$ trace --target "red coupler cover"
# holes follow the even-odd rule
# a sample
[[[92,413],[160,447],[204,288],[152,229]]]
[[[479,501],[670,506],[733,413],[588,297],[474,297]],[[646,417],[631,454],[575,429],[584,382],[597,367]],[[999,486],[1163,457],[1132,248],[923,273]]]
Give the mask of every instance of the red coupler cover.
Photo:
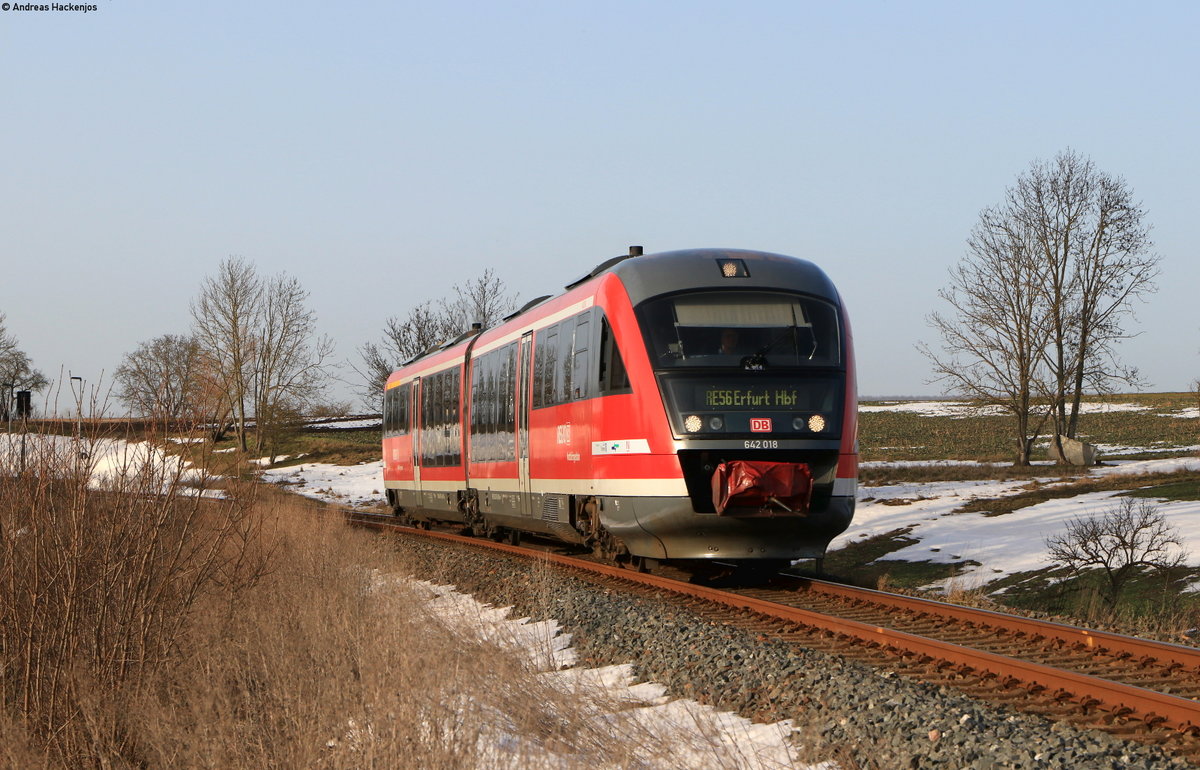
[[[720,464],[713,473],[712,480],[713,501],[718,514],[724,513],[727,508],[744,508],[767,509],[766,513],[804,515],[808,513],[812,490],[812,474],[807,464],[763,461],[736,460]]]

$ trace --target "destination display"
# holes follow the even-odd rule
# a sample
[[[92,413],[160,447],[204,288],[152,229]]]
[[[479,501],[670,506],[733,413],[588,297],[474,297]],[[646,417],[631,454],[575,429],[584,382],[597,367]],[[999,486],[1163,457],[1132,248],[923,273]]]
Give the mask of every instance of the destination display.
[[[761,386],[731,387],[700,386],[696,388],[693,404],[698,408],[729,410],[790,410],[798,408],[801,395],[797,388]]]
[[[681,433],[693,434],[684,423],[691,417],[702,424],[702,432],[747,433],[792,431],[794,421],[799,420],[797,431],[835,435],[841,428],[842,382],[834,375],[774,374],[744,374],[733,377],[710,377],[690,373],[666,375],[661,378],[672,413],[672,420],[677,422]],[[773,422],[769,431],[751,425],[752,416]],[[815,415],[821,415],[822,428],[811,428],[807,422]]]

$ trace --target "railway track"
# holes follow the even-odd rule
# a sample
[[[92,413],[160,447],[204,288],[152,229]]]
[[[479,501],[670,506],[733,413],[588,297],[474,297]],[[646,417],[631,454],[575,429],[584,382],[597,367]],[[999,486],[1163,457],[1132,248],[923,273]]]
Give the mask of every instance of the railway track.
[[[685,574],[647,574],[574,556],[400,526],[391,517],[346,512],[355,523],[443,540],[474,548],[498,550],[526,558],[539,558],[603,582],[618,581],[625,590],[644,590],[684,603],[697,613],[787,641],[856,658],[926,682],[952,687],[975,697],[1126,738],[1159,745],[1194,762],[1200,761],[1200,649],[1107,633],[1001,613],[785,575],[758,587],[725,589],[687,583]]]

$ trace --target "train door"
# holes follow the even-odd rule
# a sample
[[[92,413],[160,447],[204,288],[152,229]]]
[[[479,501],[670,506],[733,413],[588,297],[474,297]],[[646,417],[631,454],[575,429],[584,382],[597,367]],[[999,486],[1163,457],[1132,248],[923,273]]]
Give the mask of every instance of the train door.
[[[421,481],[422,469],[422,456],[424,437],[421,378],[415,378],[412,384],[410,405],[413,434],[411,443],[415,494],[418,506],[424,506]]]
[[[522,335],[519,347],[517,373],[517,431],[518,471],[520,495],[519,512],[527,516],[532,514],[530,475],[530,437],[529,433],[531,393],[532,332]]]

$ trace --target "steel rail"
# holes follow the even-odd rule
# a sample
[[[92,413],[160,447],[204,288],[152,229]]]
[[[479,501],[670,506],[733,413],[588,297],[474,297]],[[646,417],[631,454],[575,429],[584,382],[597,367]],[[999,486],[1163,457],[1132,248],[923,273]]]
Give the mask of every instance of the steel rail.
[[[417,529],[383,521],[386,517],[353,517],[356,521],[379,528],[398,529],[428,538],[447,541],[484,550],[505,552],[525,558],[540,558],[566,567],[701,599],[727,607],[871,643],[895,653],[905,653],[958,666],[997,678],[1002,683],[1048,690],[1055,699],[1076,701],[1086,708],[1097,707],[1118,717],[1136,718],[1151,726],[1166,725],[1182,732],[1200,733],[1200,702],[1090,675],[1073,672],[862,622],[841,618],[719,589],[685,583],[678,580],[547,552],[532,552],[527,548],[446,533]],[[1039,621],[1013,617],[1024,627],[1038,626]],[[993,619],[1003,618],[1007,629],[1009,616],[979,610]],[[866,589],[871,594],[894,598],[911,599]],[[859,588],[838,587],[850,594],[860,594]],[[947,604],[930,601],[940,612]]]
[[[1088,629],[1055,622],[1022,617],[984,609],[961,606],[935,600],[894,594],[865,588],[856,588],[810,578],[794,578],[800,586],[816,593],[854,600],[866,601],[888,607],[941,616],[996,628],[1010,633],[1025,634],[1031,639],[1042,638],[1058,640],[1070,645],[1084,647],[1090,650],[1104,650],[1114,654],[1134,656],[1142,660],[1151,659],[1200,670],[1200,649],[1172,643],[1126,636],[1115,633]]]

